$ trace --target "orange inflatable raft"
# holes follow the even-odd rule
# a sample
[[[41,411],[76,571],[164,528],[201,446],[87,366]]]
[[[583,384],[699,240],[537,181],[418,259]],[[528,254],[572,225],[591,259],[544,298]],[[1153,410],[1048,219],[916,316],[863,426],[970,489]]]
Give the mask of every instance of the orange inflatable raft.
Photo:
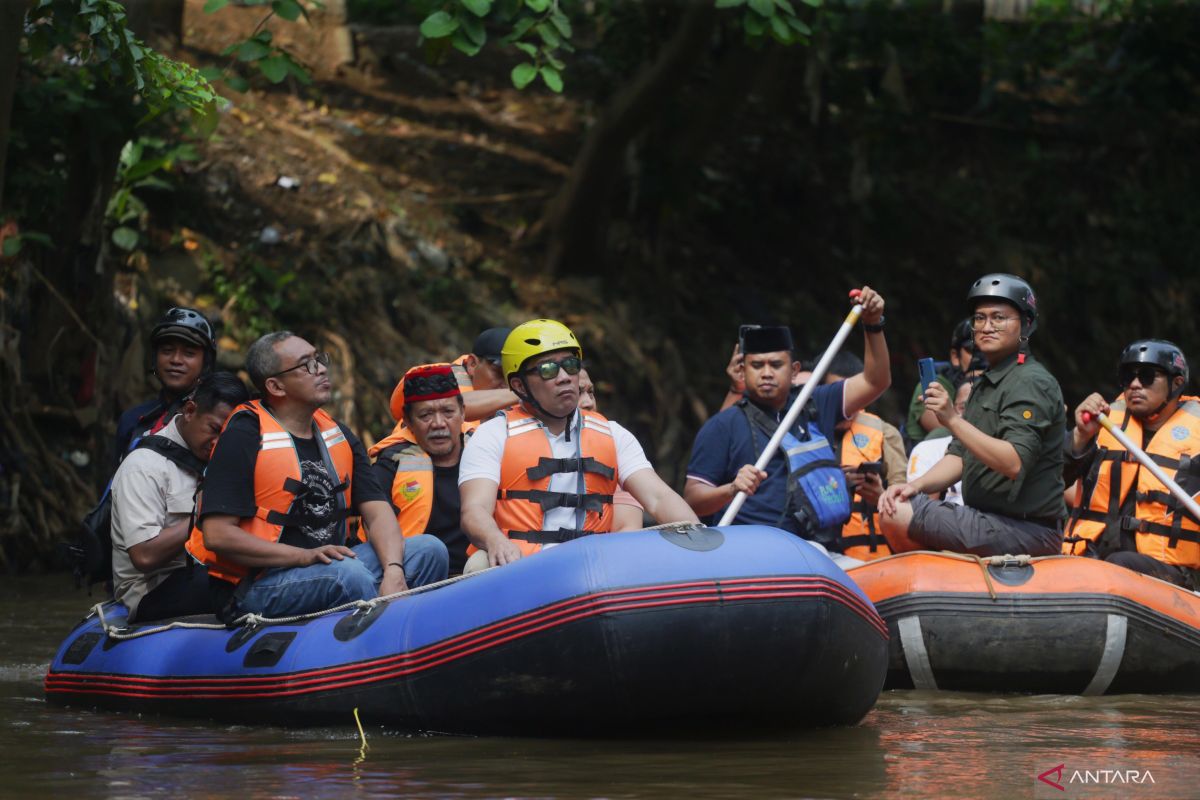
[[[1200,692],[1200,594],[1094,559],[1066,556],[1035,558],[1020,556],[985,557],[920,551],[880,559],[850,570],[848,574],[863,589],[887,623],[890,635],[887,687],[968,691],[1083,694]]]

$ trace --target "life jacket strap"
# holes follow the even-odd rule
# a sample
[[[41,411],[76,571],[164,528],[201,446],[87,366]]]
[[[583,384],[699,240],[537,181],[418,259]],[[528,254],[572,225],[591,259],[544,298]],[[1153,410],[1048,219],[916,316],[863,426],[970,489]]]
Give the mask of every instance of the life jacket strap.
[[[596,474],[610,480],[615,477],[615,469],[598,461],[592,456],[580,458],[557,458],[540,457],[537,465],[527,469],[526,473],[529,479],[535,481],[544,479],[554,474],[582,472]]]
[[[844,537],[840,540],[843,550],[853,547],[865,546],[869,548],[870,552],[876,552],[883,543],[882,537],[873,532],[846,537]]]
[[[571,529],[559,529],[551,531],[546,530],[532,531],[509,531],[508,536],[512,539],[518,539],[536,544],[557,544],[595,534],[594,531]]]
[[[590,493],[580,494],[565,492],[553,492],[542,490],[510,490],[497,492],[497,499],[506,500],[526,500],[537,503],[541,508],[543,514],[547,511],[557,508],[579,508],[597,513],[603,513],[605,505],[612,505],[613,495],[609,494]]]

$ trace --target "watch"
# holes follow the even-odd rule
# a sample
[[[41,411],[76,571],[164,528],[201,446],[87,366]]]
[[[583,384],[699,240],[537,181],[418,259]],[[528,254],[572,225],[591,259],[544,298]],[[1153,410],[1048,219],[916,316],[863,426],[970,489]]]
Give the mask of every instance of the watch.
[[[885,327],[885,317],[881,316],[877,323],[862,323],[863,330],[869,333],[879,333],[883,331]]]

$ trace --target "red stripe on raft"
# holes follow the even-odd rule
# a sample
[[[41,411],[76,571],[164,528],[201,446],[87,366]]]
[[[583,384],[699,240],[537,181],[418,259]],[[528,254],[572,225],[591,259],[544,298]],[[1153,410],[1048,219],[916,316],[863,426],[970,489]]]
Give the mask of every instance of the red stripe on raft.
[[[285,697],[357,686],[414,674],[555,627],[605,613],[694,604],[762,599],[791,599],[805,597],[823,597],[838,600],[872,625],[886,639],[886,625],[879,616],[856,595],[837,582],[822,578],[771,578],[678,584],[650,589],[616,590],[564,601],[413,651],[370,661],[297,673],[223,678],[157,678],[89,675],[74,673],[49,673],[45,683],[47,692],[146,698],[224,699]],[[266,691],[253,691],[261,686]]]

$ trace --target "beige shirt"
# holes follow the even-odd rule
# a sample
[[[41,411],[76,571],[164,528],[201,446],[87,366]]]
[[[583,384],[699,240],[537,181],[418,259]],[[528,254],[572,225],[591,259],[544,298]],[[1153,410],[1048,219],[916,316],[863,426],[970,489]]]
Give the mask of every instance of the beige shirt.
[[[142,598],[165,580],[171,572],[186,566],[186,554],[182,551],[166,565],[144,574],[134,566],[128,553],[129,548],[157,537],[162,529],[187,519],[192,513],[198,478],[155,451],[143,448],[134,450],[124,459],[113,478],[112,489],[112,559],[115,597],[128,607],[132,617]],[[157,434],[186,448],[177,426],[177,416]]]

